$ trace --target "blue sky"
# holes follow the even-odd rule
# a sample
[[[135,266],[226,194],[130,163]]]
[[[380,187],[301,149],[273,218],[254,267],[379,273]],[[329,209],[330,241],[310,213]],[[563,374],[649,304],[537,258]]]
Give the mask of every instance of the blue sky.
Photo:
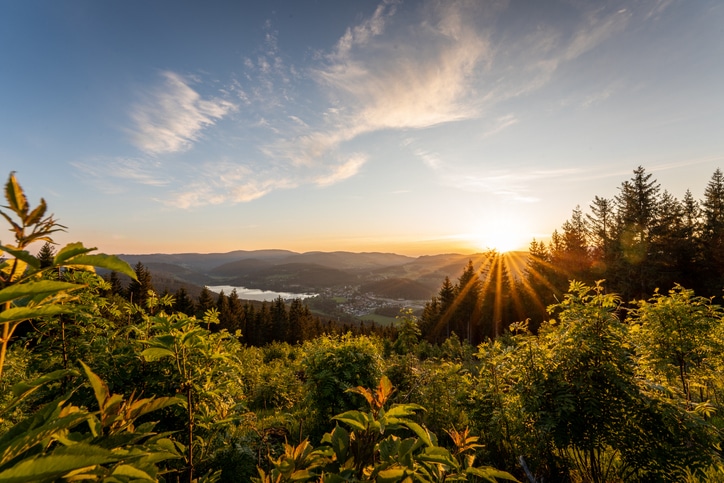
[[[724,166],[724,3],[717,1],[435,1],[383,2],[293,1],[251,2],[33,1],[0,3],[0,176],[15,170],[32,203],[42,196],[68,230],[58,241],[77,241],[111,253],[216,252],[243,249],[390,251],[417,254],[527,245],[533,238],[545,239],[568,218],[577,204],[586,210],[594,195],[611,197],[640,164],[679,199],[688,188],[699,199],[714,169]]]

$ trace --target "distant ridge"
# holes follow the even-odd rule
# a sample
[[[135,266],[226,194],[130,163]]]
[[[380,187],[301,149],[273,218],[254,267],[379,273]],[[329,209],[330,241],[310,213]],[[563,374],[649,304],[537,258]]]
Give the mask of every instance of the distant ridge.
[[[118,256],[133,266],[140,261],[151,273],[155,288],[160,292],[167,290],[172,293],[180,286],[186,286],[194,293],[204,286],[226,285],[267,290],[295,292],[314,292],[325,289],[344,287],[363,290],[382,297],[427,299],[436,293],[446,276],[453,280],[459,277],[469,260],[478,265],[486,259],[487,255],[482,253],[470,254],[449,253],[414,257],[385,252],[313,251],[301,253],[288,250],[274,249],[259,250],[237,250],[224,253],[124,254]]]

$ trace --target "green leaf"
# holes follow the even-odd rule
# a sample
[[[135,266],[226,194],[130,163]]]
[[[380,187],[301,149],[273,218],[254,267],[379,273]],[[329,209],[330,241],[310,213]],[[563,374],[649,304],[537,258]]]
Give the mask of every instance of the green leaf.
[[[2,245],[0,245],[0,250],[4,251],[16,258],[24,262],[32,267],[36,269],[40,269],[40,261],[34,256],[25,250],[20,250]]]
[[[98,403],[99,408],[103,409],[109,394],[109,390],[107,385],[101,379],[101,378],[94,373],[92,371],[83,361],[79,361],[94,391],[95,396]]]
[[[411,430],[428,446],[434,446],[431,440],[429,432],[418,424],[412,421],[401,419],[397,421],[403,424]]]
[[[45,200],[41,197],[39,204],[27,217],[24,221],[25,226],[30,226],[38,224],[41,220],[47,210],[47,206]]]
[[[369,421],[367,415],[359,411],[349,411],[333,417],[332,419],[345,423],[352,428],[357,430],[364,431],[368,429]]]
[[[2,303],[29,296],[47,295],[77,289],[83,288],[83,285],[67,282],[48,280],[40,280],[31,282],[15,284],[0,290],[0,303]]]
[[[54,265],[62,265],[68,260],[74,257],[80,256],[96,249],[94,248],[85,248],[81,242],[73,242],[75,243],[70,243],[65,246],[58,251],[54,258]]]
[[[42,376],[32,381],[24,381],[17,384],[12,387],[12,393],[17,399],[9,404],[13,405],[20,401],[19,400],[23,399],[36,390],[46,384],[63,378],[70,375],[76,375],[77,373],[72,370],[57,370]]]
[[[128,477],[136,480],[140,479],[141,480],[156,481],[156,479],[152,477],[147,473],[135,467],[125,464],[123,464],[116,467],[111,475]]]
[[[0,312],[0,324],[10,322],[20,322],[31,319],[44,317],[55,316],[61,314],[70,313],[74,312],[74,308],[69,306],[55,305],[44,305],[46,306],[34,307],[16,307]]]
[[[377,482],[388,483],[399,482],[405,475],[407,471],[403,468],[393,468],[389,469],[383,470],[378,473]]]
[[[22,218],[25,213],[27,213],[27,199],[22,189],[16,179],[14,172],[11,172],[8,180],[5,186],[5,197],[9,205],[8,207]]]
[[[485,479],[491,482],[495,483],[499,479],[507,480],[509,481],[520,482],[513,475],[507,472],[490,467],[477,468],[473,467],[466,468],[466,473],[474,475]]]
[[[414,415],[416,411],[425,409],[421,406],[416,404],[396,404],[391,407],[385,414],[387,418],[397,418],[409,416]]]
[[[52,454],[45,456],[39,456],[22,460],[11,467],[0,473],[0,483],[24,483],[36,481],[54,481],[75,470],[118,461],[119,457],[114,455],[109,451],[96,446],[78,443],[67,447],[59,446]]]
[[[164,357],[175,357],[175,353],[167,349],[159,347],[152,347],[146,349],[142,351],[141,356],[145,358],[148,362],[156,361]]]
[[[128,276],[133,280],[137,280],[137,276],[135,272],[128,263],[114,255],[100,254],[93,254],[91,255],[83,255],[75,256],[61,264],[65,266],[91,266],[117,272]]]

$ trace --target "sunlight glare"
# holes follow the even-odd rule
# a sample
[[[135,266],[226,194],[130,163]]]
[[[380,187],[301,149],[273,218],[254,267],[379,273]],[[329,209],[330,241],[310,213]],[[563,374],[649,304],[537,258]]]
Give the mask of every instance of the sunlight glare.
[[[531,240],[533,238],[525,228],[523,224],[514,219],[506,220],[499,219],[492,222],[484,223],[482,228],[475,234],[470,237],[473,244],[478,248],[483,250],[490,249],[494,249],[499,253],[503,254],[511,251],[527,250]]]

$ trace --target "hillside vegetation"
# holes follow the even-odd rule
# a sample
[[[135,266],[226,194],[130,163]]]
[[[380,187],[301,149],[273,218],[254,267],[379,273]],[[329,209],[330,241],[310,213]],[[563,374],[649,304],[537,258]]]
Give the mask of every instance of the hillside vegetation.
[[[713,300],[666,278],[684,271],[669,257],[676,246],[664,228],[670,208],[658,210],[649,225],[627,225],[623,201],[617,201],[613,224],[597,239],[580,211],[547,246],[536,242],[524,273],[511,274],[521,265],[493,252],[462,261],[456,278],[444,277],[418,317],[409,308],[399,311],[393,329],[316,318],[300,299],[254,304],[241,302],[235,293],[215,295],[204,289],[194,298],[183,289],[159,295],[149,271],[139,259],[134,268],[120,258],[96,253],[76,242],[60,248],[52,245],[53,233],[62,229],[43,202],[32,208],[12,173],[5,186],[4,219],[9,223],[12,242],[0,242],[0,482],[96,481],[423,482],[464,481],[594,482],[723,481],[721,414],[724,391],[724,309]],[[701,268],[702,290],[717,288],[716,275],[698,257],[711,257],[716,231],[705,226],[712,200],[706,198],[698,230],[688,240],[699,240],[696,257],[675,259]],[[204,257],[193,255],[184,269],[198,271]],[[273,252],[280,266],[302,262],[282,261],[289,253]],[[185,271],[163,265],[165,273],[184,276]],[[181,256],[157,262],[180,267]],[[587,280],[600,274],[611,274],[611,282]],[[217,267],[235,261],[215,255]],[[373,270],[399,270],[407,263]],[[605,240],[606,251],[600,251],[595,240]],[[648,181],[641,169],[634,176]]]

